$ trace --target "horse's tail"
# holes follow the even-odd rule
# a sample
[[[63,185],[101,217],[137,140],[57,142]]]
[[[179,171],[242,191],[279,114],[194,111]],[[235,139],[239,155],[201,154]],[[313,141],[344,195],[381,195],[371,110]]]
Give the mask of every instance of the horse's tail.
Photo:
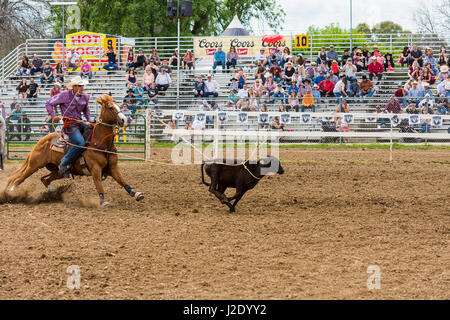
[[[201,168],[202,183],[205,185],[209,187],[210,185],[209,183],[205,182],[204,175],[204,165],[206,164],[202,163]]]
[[[31,152],[30,152],[21,167],[20,167],[12,173],[9,179],[8,180],[6,188],[8,189],[12,186],[9,185],[12,184],[16,179],[18,177],[25,172],[30,162],[31,154]]]

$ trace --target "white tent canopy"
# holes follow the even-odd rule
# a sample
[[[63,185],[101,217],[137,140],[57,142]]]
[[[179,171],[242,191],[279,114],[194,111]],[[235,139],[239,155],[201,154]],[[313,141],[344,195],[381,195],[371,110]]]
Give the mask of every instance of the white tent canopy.
[[[250,36],[249,32],[246,30],[240,21],[237,15],[233,18],[233,20],[232,21],[225,31],[223,32],[222,36]]]

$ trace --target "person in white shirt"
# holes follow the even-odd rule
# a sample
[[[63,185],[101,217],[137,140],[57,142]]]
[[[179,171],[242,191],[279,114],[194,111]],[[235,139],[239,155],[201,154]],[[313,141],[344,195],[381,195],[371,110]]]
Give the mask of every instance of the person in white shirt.
[[[239,108],[243,105],[246,104],[249,96],[249,91],[247,85],[248,84],[244,84],[243,88],[239,90],[237,95],[239,99],[237,103],[237,107]]]
[[[347,61],[347,62],[341,69],[341,70],[345,75],[350,83],[352,83],[355,78],[356,80],[356,76],[357,68],[352,62],[352,58],[348,58]]]
[[[259,60],[263,66],[267,65],[268,61],[267,57],[265,53],[265,49],[261,47],[260,52],[257,53],[255,57],[257,63]]]
[[[167,91],[167,90],[170,86],[172,82],[172,81],[169,74],[167,74],[165,69],[163,68],[162,67],[161,71],[156,78],[155,82],[157,86],[158,91]]]
[[[418,104],[418,108],[422,110],[423,109],[427,109],[426,112],[423,113],[426,114],[432,113],[435,103],[434,104],[434,99],[431,98],[430,94],[426,93],[425,98]]]
[[[205,90],[204,97],[206,98],[210,96],[213,96],[212,103],[218,96],[218,94],[219,86],[216,80],[213,80],[211,75],[209,75],[207,76],[207,80],[205,83]]]
[[[340,80],[335,84],[333,91],[334,96],[338,98],[337,100],[337,104],[340,105],[342,96],[348,97],[348,95],[346,91],[346,76],[344,75],[342,75]]]
[[[80,62],[81,56],[77,53],[76,53],[74,49],[71,49],[67,55],[67,69],[73,69],[70,71],[75,71],[78,67]]]

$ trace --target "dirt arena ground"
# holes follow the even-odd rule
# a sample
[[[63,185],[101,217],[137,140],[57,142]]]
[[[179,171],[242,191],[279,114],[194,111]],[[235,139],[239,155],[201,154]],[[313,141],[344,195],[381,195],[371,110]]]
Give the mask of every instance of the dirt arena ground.
[[[199,165],[173,167],[159,164],[122,163],[122,170],[128,181],[146,196],[143,202],[136,203],[109,178],[105,183],[107,199],[114,203],[108,210],[98,208],[95,187],[89,178],[61,182],[57,185],[73,184],[72,191],[63,195],[60,201],[36,204],[0,203],[0,299],[450,299],[450,150],[395,150],[393,164],[388,164],[388,150],[315,150],[292,148],[281,150],[280,157],[286,173],[282,176],[266,177],[239,202],[236,214],[230,215],[201,182]],[[66,268],[75,264],[81,269],[81,290],[68,290]],[[37,199],[44,190],[38,179],[45,173],[40,172],[28,180],[21,189],[30,191],[29,199]],[[369,291],[366,285],[368,277],[367,267],[377,265],[381,271],[381,289]],[[168,159],[169,149],[153,148],[154,159]],[[8,162],[6,172],[0,172],[1,182],[20,164]]]

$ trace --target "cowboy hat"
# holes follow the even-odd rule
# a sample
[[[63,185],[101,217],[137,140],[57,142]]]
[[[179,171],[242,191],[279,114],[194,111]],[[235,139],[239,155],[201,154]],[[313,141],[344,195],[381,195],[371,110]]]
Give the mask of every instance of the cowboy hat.
[[[447,65],[443,65],[440,67],[440,71],[445,73],[446,72],[450,71],[449,70],[448,66]]]
[[[422,86],[424,87],[428,87],[431,85],[427,82],[422,82]]]
[[[75,77],[71,79],[71,80],[67,85],[67,87],[68,89],[72,89],[74,85],[83,86],[90,84],[88,83],[90,82],[86,79],[82,79],[81,76],[75,76]]]

